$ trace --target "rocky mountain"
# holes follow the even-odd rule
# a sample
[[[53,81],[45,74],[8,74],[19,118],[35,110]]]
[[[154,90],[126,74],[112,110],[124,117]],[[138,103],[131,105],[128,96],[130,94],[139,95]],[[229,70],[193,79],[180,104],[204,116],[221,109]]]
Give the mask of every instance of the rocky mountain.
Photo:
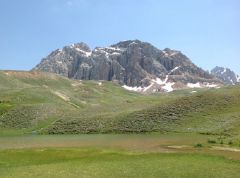
[[[212,75],[193,64],[189,58],[179,51],[173,50],[167,48],[163,50],[158,49],[149,43],[136,40],[130,40],[126,41],[123,41],[108,47],[97,47],[91,51],[90,47],[87,44],[83,43],[74,44],[54,51],[41,61],[33,70],[56,73],[67,77],[82,80],[100,80],[115,81],[122,85],[125,89],[143,92],[170,91],[178,88],[211,87],[215,87],[221,83],[221,82]]]
[[[222,81],[227,84],[233,85],[240,82],[240,76],[236,75],[233,71],[228,68],[220,67],[216,66],[215,68],[211,70],[211,74],[215,76]]]

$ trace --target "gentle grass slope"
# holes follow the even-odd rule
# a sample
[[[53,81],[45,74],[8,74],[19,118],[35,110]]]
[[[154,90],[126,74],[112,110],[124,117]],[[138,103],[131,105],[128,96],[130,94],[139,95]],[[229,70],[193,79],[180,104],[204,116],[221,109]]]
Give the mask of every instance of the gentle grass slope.
[[[188,90],[152,95],[142,95],[126,91],[117,84],[111,82],[101,81],[81,81],[71,80],[57,75],[37,72],[28,72],[2,71],[0,75],[0,125],[2,134],[12,133],[12,130],[16,130],[16,133],[35,133],[64,134],[87,133],[132,132],[186,132],[225,136],[238,137],[240,128],[240,86],[228,87],[220,89],[199,89],[197,93],[193,94]]]

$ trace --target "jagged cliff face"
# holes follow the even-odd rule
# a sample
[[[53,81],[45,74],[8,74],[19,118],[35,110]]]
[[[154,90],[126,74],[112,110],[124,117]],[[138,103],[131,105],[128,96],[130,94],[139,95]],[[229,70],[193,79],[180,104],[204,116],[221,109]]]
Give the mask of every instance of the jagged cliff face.
[[[163,50],[160,50],[148,43],[137,40],[128,40],[130,41],[125,41],[103,48],[98,47],[92,50],[84,43],[80,43],[65,47],[62,49],[58,49],[42,60],[33,70],[38,70],[60,74],[70,78],[85,80],[101,80],[116,81],[125,86],[125,88],[136,90],[149,90],[160,91],[170,87],[171,89],[186,86],[190,84],[205,85],[209,85],[213,83],[220,83],[216,78],[193,64],[186,56],[179,51],[172,50],[167,48]]]
[[[216,66],[215,68],[211,70],[211,74],[215,76],[220,80],[227,84],[233,85],[239,83],[240,81],[240,76],[236,75],[233,71],[228,68],[220,67]]]

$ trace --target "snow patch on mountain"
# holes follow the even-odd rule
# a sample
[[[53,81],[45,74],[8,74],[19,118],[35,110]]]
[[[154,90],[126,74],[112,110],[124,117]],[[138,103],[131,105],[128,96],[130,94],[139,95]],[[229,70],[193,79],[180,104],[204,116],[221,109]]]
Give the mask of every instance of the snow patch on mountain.
[[[238,82],[240,82],[240,75],[236,75],[237,81]]]
[[[225,67],[223,71],[222,69],[221,75],[222,74],[226,73],[227,69]]]
[[[206,87],[210,88],[214,88],[218,87],[218,85],[214,84],[207,83],[206,86]]]
[[[60,61],[55,61],[59,64],[62,64],[64,62]]]
[[[75,48],[76,51],[77,49],[77,51],[82,53],[84,55],[88,57],[90,57],[92,55],[92,51],[88,52],[85,51],[79,48]]]
[[[108,49],[114,51],[119,51],[120,52],[125,51],[123,49],[115,47],[109,46],[111,47],[107,47],[104,49]]]
[[[138,86],[137,88],[137,86],[131,87],[132,86],[123,85],[122,87],[126,89],[126,90],[138,92],[144,92],[142,93],[150,91],[152,92],[156,92],[157,90],[156,88],[164,90],[166,92],[172,92],[174,90],[173,85],[176,83],[172,82],[168,82],[168,74],[164,80],[162,80],[159,78],[153,79],[151,80],[151,84],[145,87]]]
[[[187,87],[192,88],[214,88],[219,87],[219,85],[212,83],[201,83],[197,82],[199,83],[189,83],[188,82]]]
[[[190,88],[201,88],[199,81],[198,83],[193,84],[195,83],[189,83],[186,85]]]
[[[172,92],[174,90],[172,86],[176,83],[166,83],[165,86],[161,87],[167,92]]]
[[[181,66],[178,66],[176,67],[169,72],[169,74],[170,74],[179,69]]]
[[[137,87],[138,86],[133,87],[125,85],[122,86],[122,87],[127,90],[131,91],[140,92],[144,91],[145,88],[143,87],[139,87],[141,86]],[[146,86],[146,88],[147,88],[147,87]]]

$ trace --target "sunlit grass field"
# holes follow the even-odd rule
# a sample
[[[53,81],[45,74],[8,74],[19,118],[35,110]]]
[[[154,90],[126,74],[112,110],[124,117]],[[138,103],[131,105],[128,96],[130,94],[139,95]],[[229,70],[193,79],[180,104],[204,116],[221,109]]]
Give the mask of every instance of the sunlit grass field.
[[[110,178],[127,177],[162,177],[227,178],[239,178],[240,166],[240,90],[239,86],[225,87],[218,89],[194,89],[195,93],[191,89],[159,94],[143,95],[126,91],[116,83],[102,81],[76,81],[52,74],[30,72],[0,71],[0,178],[57,177],[85,177]]]
[[[213,150],[214,146],[218,146],[220,144],[212,144],[208,143],[208,137],[204,135],[186,135],[172,134],[168,135],[156,134],[125,134],[121,135],[117,134],[108,134],[106,135],[99,134],[95,135],[79,135],[45,136],[28,136],[4,137],[0,138],[0,177],[14,177],[18,178],[35,177],[98,177],[104,178],[109,177],[115,178],[122,177],[201,177],[235,178],[239,177],[240,161],[240,149],[233,151],[221,151]],[[197,143],[201,143],[203,147],[196,147]],[[224,147],[229,148],[226,144]]]

